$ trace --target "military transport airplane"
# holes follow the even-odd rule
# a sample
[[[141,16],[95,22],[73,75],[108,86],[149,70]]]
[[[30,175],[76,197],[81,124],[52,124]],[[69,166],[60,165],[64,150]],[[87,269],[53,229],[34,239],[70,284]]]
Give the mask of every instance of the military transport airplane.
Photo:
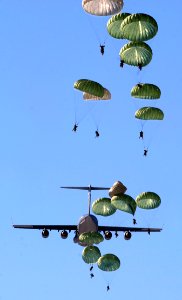
[[[111,226],[99,226],[97,218],[94,215],[90,214],[91,200],[91,190],[108,190],[111,188],[99,187],[94,187],[90,185],[86,187],[73,187],[69,186],[63,187],[60,188],[87,190],[88,192],[88,213],[80,218],[78,225],[13,225],[14,228],[25,229],[35,229],[42,230],[42,237],[46,239],[49,235],[49,231],[55,230],[59,232],[61,229],[61,237],[65,240],[68,236],[68,232],[75,231],[74,242],[83,245],[79,240],[79,235],[85,232],[103,232],[105,239],[109,240],[112,236],[111,232],[115,232],[115,236],[117,237],[119,232],[124,232],[124,236],[125,240],[129,240],[132,236],[131,232],[146,232],[149,234],[152,232],[159,232],[163,229],[159,228],[147,228],[133,227]]]

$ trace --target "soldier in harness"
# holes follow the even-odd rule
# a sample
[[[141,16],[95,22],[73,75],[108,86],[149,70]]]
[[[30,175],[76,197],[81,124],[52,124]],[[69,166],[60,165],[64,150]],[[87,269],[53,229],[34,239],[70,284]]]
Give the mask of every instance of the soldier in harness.
[[[104,50],[105,46],[106,45],[100,45],[100,51],[103,56],[104,54],[104,52],[105,48]]]
[[[73,128],[72,131],[76,132],[78,127],[78,124],[75,123]]]
[[[143,139],[144,135],[143,131],[140,131],[139,140],[140,138]]]
[[[100,135],[98,130],[96,130],[95,132],[95,136],[97,139]]]
[[[148,150],[149,149],[144,149],[144,154],[142,155],[147,156]]]

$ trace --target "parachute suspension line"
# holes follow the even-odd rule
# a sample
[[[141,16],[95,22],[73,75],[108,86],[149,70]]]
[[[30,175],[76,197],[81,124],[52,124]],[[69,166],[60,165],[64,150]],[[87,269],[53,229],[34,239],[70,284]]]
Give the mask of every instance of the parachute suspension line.
[[[142,120],[140,120],[140,126],[141,130],[143,133],[143,139],[142,140],[146,139],[145,138],[144,128],[146,121]]]
[[[140,69],[138,68],[137,67],[136,76],[138,84],[140,84],[142,80],[142,73]],[[142,132],[144,128],[144,126],[146,122],[142,120],[140,120],[140,124],[141,130]],[[134,101],[136,101],[135,98]]]
[[[142,131],[143,131],[146,121],[147,120],[143,120],[139,119],[139,121],[140,125],[139,125]]]
[[[148,151],[149,147],[147,146],[146,148],[146,143],[144,139],[142,140],[143,144],[143,156],[147,156]]]
[[[139,134],[139,138],[140,136],[140,132],[143,132],[144,128],[144,126],[146,122],[145,120],[137,119],[137,123]],[[132,102],[135,109],[135,112],[138,108],[138,104],[136,99],[131,99]],[[144,137],[145,139],[145,136]]]
[[[89,24],[89,25],[93,32],[98,43],[101,44],[101,40],[98,33],[97,32],[95,27],[94,24],[91,19],[92,17],[86,14],[87,20]]]
[[[82,115],[82,117],[81,115],[78,121],[77,119],[77,124],[81,123],[89,114],[92,110],[94,110],[95,107],[93,106],[95,105],[91,105]],[[94,104],[93,102],[92,104]]]
[[[100,121],[97,120],[96,116],[93,115],[93,113],[91,114],[92,118],[92,119],[97,129],[98,129],[99,125],[100,125]]]
[[[78,104],[76,94],[74,94],[74,118],[75,126],[77,124],[78,126],[79,123],[77,119],[77,114]]]
[[[106,33],[103,40],[103,44],[105,45],[107,41],[109,36],[108,33]]]
[[[84,104],[86,107],[88,103],[84,103],[83,99],[80,100],[80,94],[78,97],[78,94],[74,94],[74,124],[73,131],[76,131],[78,126],[88,115],[95,107],[95,103],[89,103],[91,104],[90,108],[89,105],[86,109],[84,112],[82,108]]]
[[[140,84],[142,79],[142,73],[140,69],[138,68],[137,67],[136,76],[138,84]],[[145,122],[143,120],[140,120],[140,126],[142,132],[145,124]],[[135,99],[133,100],[135,104],[136,104],[136,100]],[[137,106],[138,105],[136,105],[136,109],[138,109]]]
[[[141,130],[144,131],[144,127],[146,123],[146,119],[144,122],[144,120],[140,120],[140,122]],[[144,136],[144,138],[145,138],[145,137]]]
[[[101,271],[102,276],[101,274],[102,282],[103,280],[105,287],[106,285],[106,290],[107,292],[112,289],[111,288],[111,287],[113,283],[114,282],[116,281],[117,271],[107,272],[108,271],[104,272],[106,271]],[[109,277],[111,278],[108,278]]]
[[[144,209],[142,209],[146,211],[140,214],[140,222],[144,224],[144,226],[149,228],[155,225],[154,224],[154,223],[158,223],[158,220],[160,223],[161,219],[160,221],[160,215],[158,209],[159,208],[154,208],[156,209],[147,209],[149,210]]]
[[[106,31],[104,38],[102,40],[101,38],[97,31],[97,28],[95,26],[95,22],[92,22],[91,18],[93,18],[93,15],[92,17],[88,15],[85,16],[87,16],[87,20],[91,29],[93,32],[98,43],[101,48],[102,45],[102,49],[106,48],[105,47],[106,42],[108,38],[108,35]],[[101,52],[103,55],[104,53],[104,49],[103,51],[103,53]]]
[[[159,126],[159,121],[156,127],[155,125],[155,129],[154,127],[151,134],[150,133],[150,137],[147,142],[145,138],[143,140],[143,144],[144,156],[148,156],[147,155],[149,148],[151,148],[151,144],[153,143],[154,137],[159,136],[159,128],[158,130]],[[151,125],[152,127],[152,124]]]
[[[158,134],[159,136],[159,129],[158,131],[159,127],[159,122],[156,127],[155,125],[155,127],[153,131],[147,144],[147,148],[146,149],[148,150],[152,143],[154,139],[154,136],[155,138]]]
[[[84,118],[89,114],[93,114],[91,113],[95,110],[97,102],[96,104],[95,100],[93,104],[93,102],[91,103],[89,104],[91,104],[90,107],[86,113],[84,117]]]
[[[94,115],[92,110],[91,116],[96,128],[96,131],[100,131],[99,130],[101,120],[99,119],[98,121],[98,117],[97,119],[96,114]],[[98,102],[94,104],[97,105],[98,108]],[[97,110],[98,112],[98,109]]]
[[[144,156],[146,156],[148,151],[148,147],[146,147],[145,143],[146,145],[146,133],[144,131],[144,129],[143,129],[146,122],[146,120],[140,120],[141,131],[143,132],[142,145],[143,143],[143,152]]]
[[[140,214],[140,222],[145,224],[146,226],[146,227],[150,228],[151,226],[151,222],[149,220],[149,216],[146,216],[149,214],[144,214],[146,213],[142,214],[142,217]]]
[[[148,146],[147,149],[145,145],[146,139],[146,135],[144,131],[144,126],[146,121],[139,119],[141,120],[137,120],[141,122],[136,122],[138,123],[139,133],[139,140],[142,140],[143,149],[143,153],[146,157],[148,150]]]
[[[120,60],[121,62],[121,59],[119,55],[118,56],[118,51],[116,52],[116,48],[112,42],[109,44],[109,48],[111,45],[111,47],[113,51],[112,50],[113,54],[115,52],[117,53],[114,55],[114,59],[117,63],[118,65]],[[109,73],[110,75],[110,70]]]
[[[139,84],[142,80],[142,76],[143,78],[142,74],[143,76],[142,70],[138,69],[137,70],[137,80]]]

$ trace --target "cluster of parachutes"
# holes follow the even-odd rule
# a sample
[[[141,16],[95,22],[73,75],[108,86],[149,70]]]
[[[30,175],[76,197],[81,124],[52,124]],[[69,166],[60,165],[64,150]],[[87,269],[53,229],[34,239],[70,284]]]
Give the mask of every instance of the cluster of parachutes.
[[[120,181],[116,181],[110,189],[109,194],[110,198],[100,198],[94,201],[92,205],[92,210],[96,215],[100,215],[106,217],[114,214],[117,209],[124,212],[134,215],[137,207],[144,209],[154,209],[160,206],[161,202],[160,196],[153,192],[143,192],[138,195],[135,200],[130,196],[125,193],[127,189]],[[84,248],[82,253],[82,257],[85,263],[90,264],[96,263],[99,268],[104,271],[113,271],[117,270],[120,266],[120,260],[116,255],[112,254],[108,254],[102,255],[99,249],[96,245],[104,241],[104,239],[102,234],[98,232],[84,232],[79,237],[79,241]]]
[[[83,249],[82,254],[82,258],[86,264],[92,264],[97,263],[97,265],[100,270],[109,272],[112,271],[116,271],[120,266],[120,262],[119,258],[115,255],[110,253],[108,254],[101,255],[100,249],[96,246],[93,244],[98,244],[104,240],[104,239],[101,233],[97,232],[84,232],[86,233],[82,233],[79,237],[79,242],[80,240],[81,244],[87,246]]]
[[[112,254],[107,254],[101,255],[101,253],[98,247],[93,245],[92,245],[84,248],[82,252],[82,257],[85,263],[90,264],[98,263],[97,264],[97,266],[103,271],[108,271],[106,272],[115,271],[120,267],[120,260],[116,255]]]
[[[157,208],[161,204],[161,200],[160,198],[156,193],[152,192],[143,192],[136,197],[136,199],[135,199],[129,195],[125,194],[125,193],[127,189],[120,181],[116,181],[113,185],[109,191],[109,194],[110,198],[100,198],[94,201],[92,205],[92,209],[95,214],[98,215],[105,216],[109,216],[115,213],[117,209],[124,212],[131,214],[134,216],[137,207],[144,209],[152,209]]]
[[[79,236],[79,240],[83,245],[87,246],[83,249],[82,253],[82,257],[85,263],[90,264],[98,263],[97,264],[97,266],[103,271],[113,271],[117,270],[120,266],[120,262],[119,258],[115,255],[113,254],[109,254],[101,255],[100,249],[96,246],[93,244],[98,244],[104,240],[103,235],[98,232],[85,232],[87,233],[83,233]]]
[[[82,5],[83,9],[88,13],[97,16],[104,16],[113,15],[107,23],[107,30],[110,35],[114,38],[119,39],[126,39],[130,41],[130,42],[122,47],[119,54],[122,62],[130,65],[142,67],[147,65],[151,60],[153,55],[152,50],[149,45],[144,42],[153,38],[157,33],[158,29],[158,25],[155,19],[149,15],[142,13],[131,14],[129,13],[121,13],[121,9],[123,8],[123,0],[83,0]]]
[[[120,13],[115,15],[108,20],[107,25],[107,30],[110,35],[114,38],[119,39],[126,39],[130,41],[130,42],[124,45],[121,49],[119,53],[121,62],[121,67],[125,63],[129,65],[136,66],[140,68],[140,69],[145,66],[149,64],[152,59],[152,54],[153,56],[152,50],[150,46],[144,42],[154,37],[158,31],[158,27],[157,23],[154,18],[149,15],[142,13],[131,14],[127,13]]]
[[[96,100],[94,101],[103,100],[110,100],[111,98],[111,94],[109,90],[105,88],[99,83],[92,80],[86,79],[78,79],[74,84],[74,88],[82,92],[83,92],[83,99],[87,101],[88,100]],[[138,84],[134,86],[131,90],[131,96],[135,98],[145,99],[146,100],[150,100],[159,99],[161,95],[161,92],[159,87],[153,84],[147,83],[138,83]],[[162,110],[158,108],[150,106],[146,106],[141,108],[135,112],[135,117],[136,119],[145,120],[163,120],[164,116],[164,114]]]
[[[125,64],[138,67],[141,70],[151,62],[153,54],[151,47],[146,42],[154,37],[158,31],[158,25],[155,19],[151,16],[147,14],[141,13],[132,14],[128,13],[120,13],[123,6],[123,0],[82,0],[82,6],[85,12],[97,16],[111,16],[107,23],[107,30],[110,36],[116,39],[125,39],[130,41],[120,49],[119,55],[121,68]],[[127,189],[119,180],[113,184],[109,191],[109,197],[100,198],[94,201],[92,205],[92,210],[96,215],[109,216],[113,214],[118,210],[134,215],[137,207],[144,209],[156,209],[161,203],[161,199],[155,192],[143,192],[136,197],[136,199],[125,193]],[[106,254],[102,256],[98,247],[94,245],[103,241],[103,236],[98,232],[87,232],[80,234],[79,239],[80,243],[85,246],[82,253],[82,257],[85,263],[91,264],[96,263],[101,270],[106,271],[116,271],[120,266],[120,260],[115,254]],[[111,93],[99,83],[88,79],[79,79],[74,84],[74,88],[83,92],[83,100],[111,100]],[[150,83],[137,83],[131,90],[131,96],[138,99],[151,100],[156,100],[160,98],[161,92],[159,87]],[[164,114],[161,109],[151,106],[144,106],[135,112],[135,118],[141,120],[163,120]]]
[[[101,255],[100,249],[96,246],[94,246],[104,241],[104,239],[103,235],[99,232],[96,232],[93,231],[89,232],[85,232],[79,235],[79,244],[83,246],[84,246],[84,248],[82,252],[82,258],[86,264],[93,264],[97,263],[97,266],[103,271],[113,271],[117,270],[120,266],[120,262],[119,258],[115,255],[113,254],[109,254]]]
[[[153,84],[145,83],[139,83],[132,88],[131,92],[131,96],[135,98],[145,99],[148,100],[159,99],[161,95],[161,91],[160,91],[159,87]],[[135,113],[135,117],[139,119],[146,120],[163,120],[164,116],[164,113],[159,108],[151,107],[145,107],[143,108],[142,108]]]
[[[161,95],[161,92],[159,87],[153,84],[149,83],[138,83],[138,84],[134,86],[131,90],[131,96],[138,99],[147,100],[151,101],[159,99]],[[163,111],[159,108],[154,106],[148,106],[148,105],[142,107],[135,112],[135,118],[139,120],[141,124],[141,129],[140,136],[143,140],[144,139],[143,130],[146,120],[147,122],[152,120],[157,121],[163,120],[164,116],[164,115]],[[146,150],[145,145],[144,148],[144,155],[147,155],[148,150],[148,146]]]
[[[158,27],[157,23],[155,19],[149,15],[142,13],[131,14],[127,13],[120,13],[113,16],[108,20],[107,27],[108,32],[113,38],[120,39],[128,39],[130,42],[124,45],[121,49],[119,53],[120,57],[120,64],[122,68],[125,63],[126,64],[139,67],[140,70],[145,66],[149,64],[151,60],[153,55],[152,50],[149,45],[143,42],[153,38],[158,32]],[[131,92],[131,96],[137,98],[149,100],[158,99],[160,98],[161,94],[159,87],[153,84],[147,83],[139,83],[132,88]],[[162,110],[158,108],[151,106],[146,106],[141,108],[135,112],[135,118],[142,120],[163,120],[164,114]]]
[[[141,13],[130,14],[125,12],[121,13],[123,6],[123,0],[82,0],[82,6],[85,12],[92,15],[99,16],[111,16],[107,23],[107,31],[112,38],[119,39],[124,39],[130,41],[122,47],[119,53],[120,59],[120,64],[121,68],[125,64],[136,66],[141,70],[145,66],[149,64],[152,59],[153,53],[151,47],[146,42],[154,37],[158,31],[158,25],[155,19],[151,16],[147,14]],[[83,100],[111,100],[111,93],[99,83],[88,79],[79,79],[74,84],[74,88],[83,92]],[[131,97],[149,100],[155,100],[160,98],[161,92],[159,87],[150,83],[137,83],[131,90]],[[163,120],[164,114],[162,110],[153,106],[147,105],[142,107],[135,112],[135,118],[143,121],[150,120]]]

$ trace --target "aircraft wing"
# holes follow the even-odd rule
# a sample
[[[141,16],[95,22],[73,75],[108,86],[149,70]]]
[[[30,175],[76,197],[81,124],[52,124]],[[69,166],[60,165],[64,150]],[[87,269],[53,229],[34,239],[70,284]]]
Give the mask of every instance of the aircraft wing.
[[[46,229],[51,231],[52,230],[58,230],[56,231],[63,230],[77,230],[77,226],[75,225],[13,225],[14,228],[25,229],[36,229],[41,230]]]
[[[126,232],[124,231],[137,232],[145,232],[149,233],[152,232],[159,232],[163,229],[159,228],[148,228],[132,227],[125,227],[109,226],[98,226],[98,231],[119,231]]]
[[[137,232],[145,232],[149,233],[154,232],[159,232],[163,229],[161,228],[149,228],[131,227],[127,227],[109,226],[98,226],[98,231],[104,231],[102,232],[109,231],[119,231],[126,232],[124,231]],[[77,225],[13,225],[14,228],[25,229],[36,229],[41,230],[46,229],[51,231],[52,230],[58,230],[56,231],[63,230],[77,230]]]

